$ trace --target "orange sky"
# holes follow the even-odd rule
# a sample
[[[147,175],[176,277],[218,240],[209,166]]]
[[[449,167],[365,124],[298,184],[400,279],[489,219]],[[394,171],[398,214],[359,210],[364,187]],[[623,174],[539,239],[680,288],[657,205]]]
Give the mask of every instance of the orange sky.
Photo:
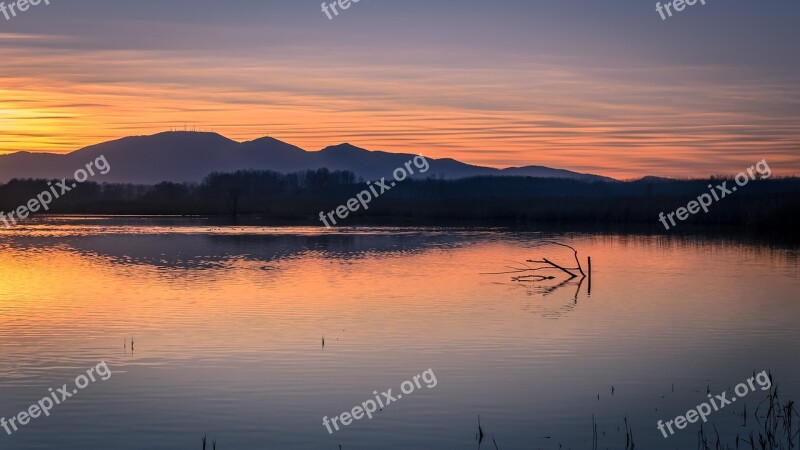
[[[615,50],[600,55],[605,47],[589,48],[588,39],[554,48],[529,49],[515,36],[514,45],[488,41],[503,27],[525,29],[510,16],[496,17],[484,30],[453,28],[461,43],[423,27],[413,33],[395,30],[398,21],[376,9],[362,8],[374,21],[317,23],[301,32],[277,28],[282,20],[273,9],[269,26],[244,21],[256,10],[243,10],[235,21],[211,24],[191,18],[137,21],[114,17],[115,10],[104,11],[103,21],[61,20],[60,14],[76,13],[55,5],[16,19],[0,36],[0,154],[21,151],[69,152],[91,144],[131,135],[151,134],[175,128],[211,130],[240,141],[269,135],[311,151],[346,141],[371,150],[421,153],[433,158],[451,157],[469,163],[497,167],[543,165],[622,178],[646,175],[698,176],[735,173],[765,157],[778,176],[800,175],[800,99],[792,68],[772,71],[753,65],[734,67],[723,61],[703,63],[681,61],[682,56],[657,55],[636,48],[636,42],[608,42]],[[274,6],[300,24],[320,18],[290,11],[290,6]],[[427,47],[414,46],[411,40],[425,38]],[[552,23],[545,37],[561,32]],[[705,53],[691,56],[701,61],[709,57]],[[575,34],[597,33],[580,29]]]

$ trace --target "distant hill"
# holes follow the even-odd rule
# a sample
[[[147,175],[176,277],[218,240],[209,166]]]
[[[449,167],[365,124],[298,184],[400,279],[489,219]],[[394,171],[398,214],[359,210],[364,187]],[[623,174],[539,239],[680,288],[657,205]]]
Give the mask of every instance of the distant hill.
[[[393,170],[402,166],[415,155],[366,150],[346,143],[325,148],[319,151],[308,151],[273,138],[267,137],[240,143],[215,133],[195,132],[166,132],[153,135],[128,137],[90,146],[65,155],[23,152],[0,156],[0,182],[7,182],[12,179],[41,178],[51,179],[69,177],[78,169],[103,154],[113,169],[108,174],[92,181],[122,183],[155,184],[163,181],[180,182],[198,182],[212,172],[232,172],[238,170],[269,170],[286,173],[323,168],[352,171],[358,176],[371,180],[390,176]],[[542,178],[555,178],[588,181],[617,181],[611,178],[539,166],[532,166],[498,169],[467,164],[450,158],[440,159],[427,158],[431,168],[421,177],[456,179],[477,176],[528,176]]]

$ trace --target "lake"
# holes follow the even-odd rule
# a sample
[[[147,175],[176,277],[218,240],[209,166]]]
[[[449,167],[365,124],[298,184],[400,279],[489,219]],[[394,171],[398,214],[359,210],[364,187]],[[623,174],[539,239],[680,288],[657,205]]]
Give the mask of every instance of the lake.
[[[104,361],[112,375],[97,379],[10,434],[0,428],[0,449],[200,449],[204,434],[221,449],[477,449],[478,415],[484,436],[480,448],[519,449],[592,449],[596,422],[598,448],[625,448],[626,419],[637,448],[697,448],[698,422],[665,439],[656,426],[687,411],[765,370],[770,371],[782,400],[800,400],[798,247],[736,237],[599,232],[565,233],[535,230],[365,227],[329,231],[316,227],[273,227],[214,224],[203,219],[64,217],[48,219],[0,232],[0,417],[12,418],[65,384],[72,387],[77,377]],[[758,426],[754,415],[767,394],[757,383],[754,392],[708,416],[707,432],[714,423],[726,445],[733,446],[736,435]],[[529,259],[545,258],[562,266],[575,266],[572,250],[544,243],[552,239],[576,248],[585,271],[587,255],[592,257],[591,294],[588,280],[566,280],[563,271],[548,271],[553,280],[515,282],[507,272]],[[381,410],[330,433],[323,423],[391,388],[396,397],[404,382],[429,370],[425,380]]]

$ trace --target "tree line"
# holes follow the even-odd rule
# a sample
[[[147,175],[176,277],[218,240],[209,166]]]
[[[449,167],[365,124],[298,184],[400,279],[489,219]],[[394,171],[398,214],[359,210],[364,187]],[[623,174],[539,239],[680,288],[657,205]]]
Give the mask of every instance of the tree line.
[[[646,179],[624,182],[586,182],[582,180],[484,176],[452,180],[432,178],[407,179],[371,203],[369,209],[349,216],[348,224],[376,220],[387,222],[429,221],[451,223],[481,221],[508,223],[554,222],[637,223],[658,225],[658,213],[674,210],[708,189],[707,184],[719,184],[724,178],[685,180]],[[84,182],[51,204],[49,213],[58,214],[161,215],[258,216],[264,219],[289,220],[318,224],[319,211],[331,211],[366,188],[366,182],[351,172],[320,169],[286,174],[269,171],[239,171],[231,173],[212,173],[199,183],[162,182],[154,185]],[[753,181],[731,196],[713,204],[709,212],[692,216],[686,223],[700,225],[741,226],[750,228],[797,230],[800,207],[800,178],[772,178]],[[48,188],[48,180],[14,179],[0,186],[0,210],[8,212],[15,209]]]

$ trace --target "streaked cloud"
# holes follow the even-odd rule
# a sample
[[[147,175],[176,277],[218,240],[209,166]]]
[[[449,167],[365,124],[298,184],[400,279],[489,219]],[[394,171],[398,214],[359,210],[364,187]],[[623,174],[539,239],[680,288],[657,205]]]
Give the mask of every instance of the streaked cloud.
[[[734,172],[766,157],[779,175],[800,174],[800,129],[800,82],[793,62],[773,60],[774,67],[752,64],[753,55],[743,55],[741,64],[722,56],[700,63],[696,49],[681,55],[667,47],[663,55],[629,43],[590,54],[575,44],[583,38],[606,35],[606,28],[572,30],[572,39],[552,43],[552,36],[568,36],[549,23],[544,31],[528,31],[517,17],[466,2],[438,27],[428,16],[402,28],[411,11],[445,17],[439,7],[407,6],[373,2],[334,25],[279,1],[266,6],[247,3],[238,13],[227,11],[217,23],[201,13],[212,4],[202,1],[189,17],[178,17],[174,4],[161,16],[152,18],[128,3],[136,18],[116,16],[110,8],[88,11],[86,16],[66,17],[61,23],[49,14],[21,30],[0,34],[0,153],[22,150],[66,152],[104,140],[183,127],[212,130],[241,141],[269,135],[311,150],[346,141],[366,148],[402,152],[421,152],[432,157],[452,157],[472,163],[499,167],[538,164],[627,178],[646,174],[684,176]],[[566,23],[584,18],[550,4],[543,13]],[[268,30],[246,18],[248,9],[271,14]],[[528,36],[551,37],[552,48],[524,42]],[[646,29],[636,23],[623,31],[646,37]],[[499,35],[480,41],[470,35],[489,35],[489,29]],[[530,6],[510,1],[511,9],[524,10]],[[475,25],[473,33],[462,27]]]

